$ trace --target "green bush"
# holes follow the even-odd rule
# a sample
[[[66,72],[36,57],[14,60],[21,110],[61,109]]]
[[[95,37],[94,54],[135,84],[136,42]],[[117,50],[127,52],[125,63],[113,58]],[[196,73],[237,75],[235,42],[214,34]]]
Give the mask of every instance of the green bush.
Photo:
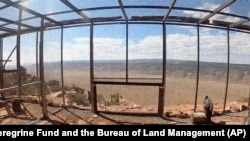
[[[79,105],[81,105],[88,106],[89,104],[88,98],[84,95],[80,93],[76,92],[77,93],[67,93],[66,96],[69,100],[78,104]]]

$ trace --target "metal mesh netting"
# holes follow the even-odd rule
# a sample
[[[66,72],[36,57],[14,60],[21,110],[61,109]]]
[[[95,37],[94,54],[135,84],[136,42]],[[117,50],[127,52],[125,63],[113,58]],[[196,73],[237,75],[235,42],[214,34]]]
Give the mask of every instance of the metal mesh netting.
[[[12,100],[22,94],[20,98],[28,98],[27,102],[35,103],[42,106],[42,114],[47,117],[47,106],[67,106],[82,109],[91,109],[94,113],[99,111],[130,112],[152,112],[172,117],[173,116],[179,117],[175,112],[181,115],[194,110],[203,111],[202,105],[205,96],[209,96],[213,102],[215,111],[224,110],[232,112],[237,112],[245,109],[243,104],[247,102],[249,107],[250,89],[250,67],[249,63],[250,57],[250,21],[249,0],[204,0],[200,1],[194,0],[136,0],[132,1],[124,0],[42,0],[0,0],[0,99],[5,101],[5,98]],[[93,99],[97,96],[97,103]],[[10,97],[5,97],[6,93]]]
[[[238,101],[242,101],[246,102],[249,97],[250,72],[249,71],[249,55],[247,54],[250,50],[250,44],[249,39],[250,41],[250,35],[245,33],[230,31],[230,59],[229,78],[229,82],[227,98],[227,105],[228,105],[232,102]]]
[[[126,40],[125,25],[118,25],[112,26],[108,25],[102,26],[94,26],[94,57],[95,59],[94,64],[95,80],[99,81],[126,82],[126,73],[128,74],[128,83],[132,82],[153,83],[162,83],[162,49],[163,51],[162,42],[162,34],[161,26],[157,25],[147,25],[143,26],[135,24],[136,25],[129,25],[128,38],[128,49],[126,49]],[[106,85],[97,85],[97,98],[99,102],[101,96],[104,101],[108,102],[113,95],[118,95],[126,100],[133,102],[135,105],[137,104],[145,106],[152,106],[157,108],[158,92],[158,87],[136,86],[130,86],[122,85],[124,86]],[[126,54],[128,54],[128,61],[126,61]],[[119,109],[114,109],[110,111],[119,111]],[[126,65],[128,65],[128,73],[126,70]],[[116,38],[112,37],[116,34]],[[108,107],[110,105],[106,103]]]
[[[72,28],[64,29],[64,42],[63,53],[64,81],[65,86],[72,86],[74,85],[87,90],[85,91],[90,91],[90,80],[89,73],[90,75],[89,68],[90,70],[89,53],[89,27],[75,27],[77,28]],[[72,36],[71,32],[72,33],[77,33],[78,37]]]
[[[59,29],[55,30],[48,30],[44,32],[44,75],[46,86],[45,92],[48,94],[53,93],[60,91],[61,91],[61,77],[62,79],[61,72],[61,30]]]
[[[29,84],[33,82],[38,82],[39,80],[39,62],[38,56],[39,58],[38,51],[38,33],[28,33],[30,34],[25,34],[21,35],[20,50],[20,55],[21,73],[21,81],[22,85],[25,84]],[[22,90],[22,94],[31,95],[37,95],[38,93],[37,89],[38,85],[31,85],[24,87]]]
[[[4,66],[5,70],[17,70],[16,51],[16,36],[11,36],[13,37],[4,38],[3,41],[3,60],[6,60],[3,63],[3,68]],[[14,86],[18,85],[17,84],[17,71],[13,71],[15,72],[8,73],[4,73],[3,75],[4,83],[4,87],[6,88]]]
[[[95,80],[112,81],[125,81],[126,69],[126,57],[125,30],[125,26],[121,25],[103,25],[101,26],[95,26],[94,29],[94,39],[93,37],[94,43],[94,74]]]
[[[201,27],[200,30],[200,73],[199,88],[198,99],[197,104],[203,104],[203,100],[207,94],[213,101],[215,105],[216,106],[220,106],[215,103],[221,103],[221,105],[224,101],[225,91],[226,87],[227,65],[227,47],[228,49],[227,40],[227,32],[226,30],[222,30],[209,28],[205,28]]]
[[[20,51],[21,61],[21,66],[25,68],[27,72],[27,74],[31,74],[37,78],[38,78],[38,58],[39,57],[38,52],[38,34],[36,33],[31,33],[27,34],[21,35]],[[21,83],[30,83],[35,81],[35,80],[31,79],[28,81],[24,81]],[[26,43],[28,42],[29,44]]]
[[[145,86],[131,86],[121,85],[123,86],[117,85],[98,85],[97,88],[97,102],[99,105],[103,105],[107,106],[105,108],[101,107],[100,106],[98,110],[102,110],[115,111],[121,112],[125,111],[130,112],[142,112],[146,111],[151,112],[157,112],[158,104],[157,106],[158,100],[159,87]]]
[[[2,46],[1,50],[2,50],[1,64],[0,86],[1,90],[3,88],[7,88],[15,86],[19,85],[18,84],[17,70],[16,51],[16,36],[14,36],[12,37],[4,38],[2,41]],[[12,89],[0,93],[2,99],[12,95],[16,95],[17,93],[17,91]]]
[[[87,106],[90,102],[87,98],[88,96],[88,92],[91,91],[90,84],[90,60],[89,62],[90,56],[90,52],[89,27],[80,27],[70,28],[64,29],[63,36],[64,34],[63,47],[63,69],[64,87],[66,91],[65,95],[69,100],[65,102],[68,104],[67,102],[73,101],[79,104]],[[73,35],[72,33],[78,34],[76,35],[78,36]]]
[[[167,28],[167,52],[166,75],[166,81],[165,104],[166,106],[175,105],[185,105],[187,104],[192,105],[194,102],[196,89],[197,67],[197,32],[196,27],[179,26],[173,25],[168,25]],[[176,32],[178,28],[181,32]]]
[[[162,49],[163,51],[162,26],[160,25],[149,25],[131,24],[133,25],[129,25],[129,34],[128,39],[129,37],[128,54],[128,74],[129,82],[154,82],[161,83],[162,81],[162,71],[163,65],[162,60],[163,56]]]

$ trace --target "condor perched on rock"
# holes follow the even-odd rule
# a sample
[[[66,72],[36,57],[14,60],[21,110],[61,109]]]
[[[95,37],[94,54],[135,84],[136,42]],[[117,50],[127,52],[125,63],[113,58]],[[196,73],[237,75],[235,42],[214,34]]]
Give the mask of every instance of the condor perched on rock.
[[[208,121],[211,122],[211,120],[213,109],[213,103],[211,99],[207,96],[206,96],[203,102],[204,111]]]

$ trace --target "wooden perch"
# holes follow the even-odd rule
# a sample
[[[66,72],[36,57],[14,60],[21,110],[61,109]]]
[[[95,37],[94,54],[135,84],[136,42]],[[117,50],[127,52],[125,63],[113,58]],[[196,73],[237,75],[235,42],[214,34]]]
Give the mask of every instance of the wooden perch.
[[[194,124],[207,124],[211,122],[207,120],[205,113],[199,112],[195,113],[192,113],[190,117],[191,118],[191,122]]]

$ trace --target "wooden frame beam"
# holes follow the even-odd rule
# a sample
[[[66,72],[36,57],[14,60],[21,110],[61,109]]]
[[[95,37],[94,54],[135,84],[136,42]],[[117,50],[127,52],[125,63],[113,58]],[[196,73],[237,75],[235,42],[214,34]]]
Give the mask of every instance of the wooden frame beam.
[[[82,12],[71,3],[67,0],[60,0],[60,1],[70,8],[75,12],[82,17],[83,17],[84,21],[89,22],[91,22],[91,20],[87,15]]]
[[[163,23],[164,23],[170,14],[176,2],[176,0],[173,0],[166,14],[163,18]]]
[[[0,21],[3,21],[8,23],[13,24],[19,25],[19,21],[15,21],[4,18],[0,17]],[[31,26],[26,24],[20,23],[20,25],[25,27],[39,29],[37,27]]]
[[[9,0],[1,0],[1,2],[5,3],[7,5],[15,7],[31,14],[41,18],[49,21],[57,25],[62,25],[61,23],[52,19],[37,12],[28,8],[17,3],[13,2]]]
[[[237,0],[229,0],[227,1],[223,4],[217,8],[211,13],[209,14],[199,21],[199,25],[200,24],[207,20],[211,17],[218,13],[222,10],[230,5],[236,1]]]
[[[118,2],[122,11],[123,14],[126,22],[128,22],[128,17],[124,8],[123,4],[121,0],[118,0]]]
[[[237,27],[238,26],[249,21],[250,21],[250,17],[249,19],[244,19],[234,23],[228,26],[231,28]]]

